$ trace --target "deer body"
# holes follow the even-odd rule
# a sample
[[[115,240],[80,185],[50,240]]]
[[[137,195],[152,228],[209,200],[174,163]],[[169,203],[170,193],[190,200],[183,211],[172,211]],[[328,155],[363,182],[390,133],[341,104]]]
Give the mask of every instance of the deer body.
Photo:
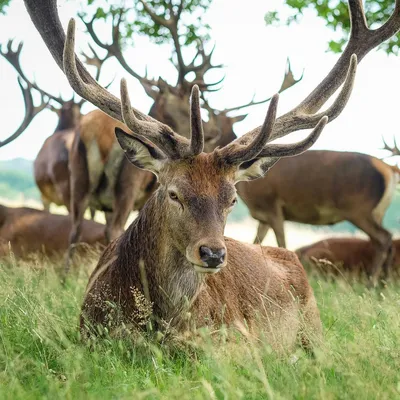
[[[41,193],[42,202],[45,210],[49,212],[50,204],[54,203],[59,206],[64,205],[70,211],[70,190],[69,155],[75,135],[75,130],[80,118],[80,104],[69,101],[62,104],[61,109],[57,110],[59,117],[59,121],[56,129],[54,133],[46,139],[37,156],[34,162],[34,177],[37,185]]]
[[[0,256],[7,256],[12,251],[15,256],[23,258],[28,257],[33,253],[39,253],[49,256],[60,256],[68,249],[68,235],[71,225],[71,221],[68,216],[51,214],[45,211],[37,210],[25,207],[23,208],[13,208],[0,205]],[[87,244],[92,245],[105,245],[104,229],[104,225],[91,221],[85,221],[83,225],[82,234],[82,241]]]
[[[138,325],[142,323],[131,294],[136,290],[143,292],[143,279],[140,272],[139,262],[144,264],[150,299],[156,320],[163,320],[180,329],[185,329],[191,324],[198,326],[214,324],[218,326],[222,324],[247,323],[249,327],[256,328],[261,319],[264,331],[270,332],[270,343],[274,343],[274,335],[278,333],[275,345],[292,346],[302,334],[299,311],[303,314],[309,328],[317,335],[321,334],[320,320],[312,290],[309,285],[304,271],[294,253],[284,250],[245,244],[223,237],[222,221],[214,221],[222,202],[228,202],[234,192],[232,187],[213,179],[218,176],[210,156],[206,155],[197,165],[191,165],[191,177],[189,198],[203,199],[205,207],[195,218],[194,224],[198,226],[198,237],[204,235],[205,228],[214,231],[217,224],[219,234],[216,239],[226,243],[227,263],[218,274],[200,274],[193,267],[181,247],[187,232],[183,231],[183,237],[177,237],[175,229],[183,230],[180,226],[172,226],[169,216],[171,206],[166,189],[162,187],[149,199],[137,218],[123,235],[111,244],[104,253],[89,281],[82,308],[81,327],[85,332],[87,323],[106,326],[115,323],[118,327],[121,323]],[[112,309],[107,306],[108,302],[120,304],[122,314],[118,320],[110,321]],[[184,168],[178,168],[171,185],[178,185],[179,179],[186,179]],[[187,312],[192,314],[194,319],[186,319]],[[219,200],[214,200],[217,192],[221,193]],[[285,338],[282,332],[289,333]]]
[[[327,260],[334,264],[336,267],[323,268],[321,271],[337,275],[338,270],[359,276],[370,274],[370,261],[373,259],[375,250],[372,242],[363,239],[353,238],[328,238],[298,249],[297,248],[296,253],[303,264],[310,264],[314,263],[314,259],[318,260],[321,259]],[[399,277],[400,273],[400,240],[393,240],[393,245],[395,252],[391,271],[394,276]]]
[[[371,259],[371,264],[390,265],[391,234],[382,227],[382,219],[392,199],[400,176],[397,169],[372,156],[354,152],[320,151],[316,150],[306,152],[296,157],[282,159],[266,177],[252,182],[240,182],[237,186],[238,192],[248,207],[252,216],[259,221],[256,243],[261,243],[270,227],[273,229],[279,246],[286,247],[284,232],[284,220],[317,225],[328,225],[347,220],[369,235],[376,249],[376,257]]]

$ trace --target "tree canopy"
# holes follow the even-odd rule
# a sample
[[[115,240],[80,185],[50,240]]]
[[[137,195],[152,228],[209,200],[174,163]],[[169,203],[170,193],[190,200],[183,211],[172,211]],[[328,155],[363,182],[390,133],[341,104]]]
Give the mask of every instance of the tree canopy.
[[[265,20],[268,25],[284,24],[289,25],[300,22],[306,10],[312,10],[316,13],[318,17],[324,19],[328,27],[340,33],[341,37],[337,40],[331,40],[328,44],[330,51],[337,53],[342,52],[343,48],[346,43],[348,34],[350,30],[350,22],[347,1],[343,0],[285,0],[290,13],[288,17],[282,18],[278,11],[271,11],[265,14]],[[395,2],[394,0],[365,0],[364,4],[367,20],[369,27],[373,29],[383,24],[393,13]],[[387,53],[398,55],[400,51],[400,34],[397,34],[379,47]]]

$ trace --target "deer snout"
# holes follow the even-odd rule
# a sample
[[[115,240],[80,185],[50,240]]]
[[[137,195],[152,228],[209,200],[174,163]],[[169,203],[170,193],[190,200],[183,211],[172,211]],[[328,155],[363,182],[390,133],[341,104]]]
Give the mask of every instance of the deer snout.
[[[224,264],[226,253],[226,248],[212,249],[206,246],[200,246],[199,250],[200,258],[207,266],[211,268],[215,268]]]

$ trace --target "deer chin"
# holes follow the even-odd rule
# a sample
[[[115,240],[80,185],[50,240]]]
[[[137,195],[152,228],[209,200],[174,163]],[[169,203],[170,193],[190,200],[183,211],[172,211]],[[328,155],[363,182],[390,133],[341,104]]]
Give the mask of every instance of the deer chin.
[[[222,263],[220,266],[214,267],[208,267],[200,266],[196,264],[192,264],[196,272],[202,274],[214,274],[218,272],[223,268]]]

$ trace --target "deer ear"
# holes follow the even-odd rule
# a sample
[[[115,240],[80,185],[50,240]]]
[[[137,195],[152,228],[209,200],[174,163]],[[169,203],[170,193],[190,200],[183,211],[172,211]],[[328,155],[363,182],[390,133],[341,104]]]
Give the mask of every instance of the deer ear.
[[[160,150],[148,143],[132,135],[125,132],[116,126],[115,131],[117,139],[127,158],[132,164],[141,169],[147,170],[157,175],[164,164],[166,157]]]
[[[249,181],[257,179],[263,177],[269,170],[271,168],[275,165],[275,163],[279,161],[280,157],[264,157],[262,158],[256,158],[252,160],[244,162],[237,167],[235,178],[235,182],[244,181]]]

